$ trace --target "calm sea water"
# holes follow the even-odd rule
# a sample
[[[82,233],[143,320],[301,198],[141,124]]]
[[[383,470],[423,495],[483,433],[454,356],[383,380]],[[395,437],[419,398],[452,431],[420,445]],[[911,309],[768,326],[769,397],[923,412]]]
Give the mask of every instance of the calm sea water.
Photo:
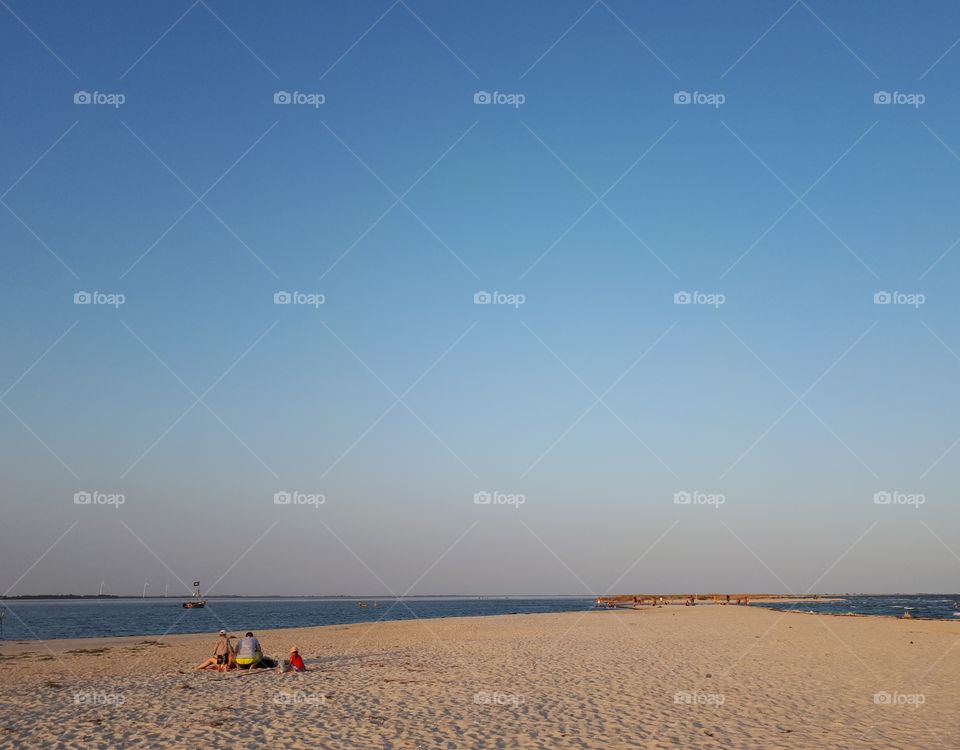
[[[584,598],[439,598],[433,599],[379,600],[376,609],[368,599],[368,608],[358,608],[357,600],[331,599],[209,599],[205,609],[184,610],[179,599],[159,599],[3,601],[0,606],[7,611],[3,621],[3,639],[13,640],[191,633],[214,633],[221,628],[234,632],[275,628],[300,627],[420,618],[426,619],[448,617],[579,611],[590,608],[593,600]]]
[[[912,617],[934,619],[960,620],[960,595],[952,594],[937,594],[931,595],[861,596],[846,596],[837,601],[791,602],[777,603],[757,603],[756,605],[780,610],[837,614],[854,614],[901,617],[907,611]]]
[[[376,609],[368,599],[368,607],[360,609],[354,599],[266,599],[210,599],[205,609],[183,610],[178,599],[4,601],[0,605],[7,613],[3,620],[3,639],[12,640],[190,633],[214,633],[222,627],[232,632],[278,628],[357,623],[373,621],[531,613],[583,611],[592,607],[594,600],[587,598],[436,598],[398,601],[390,599],[379,600]],[[905,611],[918,618],[960,620],[955,614],[960,597],[946,594],[915,596],[849,596],[836,601],[789,603],[750,604],[781,610],[838,614],[852,613],[882,616],[902,616]]]

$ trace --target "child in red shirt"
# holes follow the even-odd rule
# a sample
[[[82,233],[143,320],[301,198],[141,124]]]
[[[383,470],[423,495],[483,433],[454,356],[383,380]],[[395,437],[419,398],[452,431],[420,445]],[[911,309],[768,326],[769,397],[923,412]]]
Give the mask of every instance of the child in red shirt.
[[[290,653],[289,662],[291,671],[302,672],[306,671],[306,667],[302,658],[299,654],[296,646],[292,646]]]

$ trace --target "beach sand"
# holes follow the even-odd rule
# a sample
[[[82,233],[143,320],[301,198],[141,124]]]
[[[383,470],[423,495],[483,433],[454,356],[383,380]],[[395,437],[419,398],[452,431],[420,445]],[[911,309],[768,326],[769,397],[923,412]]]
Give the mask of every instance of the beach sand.
[[[216,635],[94,639],[0,644],[0,748],[525,748],[952,748],[960,745],[960,623],[804,615],[749,607],[700,606],[392,622],[257,632],[267,654],[282,658],[296,642],[310,669],[304,674],[194,672],[189,669],[212,652]]]

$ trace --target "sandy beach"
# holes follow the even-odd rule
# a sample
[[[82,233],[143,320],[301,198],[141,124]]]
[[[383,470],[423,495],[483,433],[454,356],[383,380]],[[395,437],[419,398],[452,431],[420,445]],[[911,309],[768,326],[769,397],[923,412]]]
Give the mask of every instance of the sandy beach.
[[[1,748],[215,747],[220,748],[655,748],[690,747],[769,748],[950,748],[959,744],[960,623],[804,615],[753,608],[710,606],[669,606],[657,609],[440,619],[258,632],[266,653],[280,657],[296,642],[310,669],[304,674],[192,672],[190,668],[211,652],[216,635],[67,640],[2,644],[0,700],[6,706],[0,728]]]

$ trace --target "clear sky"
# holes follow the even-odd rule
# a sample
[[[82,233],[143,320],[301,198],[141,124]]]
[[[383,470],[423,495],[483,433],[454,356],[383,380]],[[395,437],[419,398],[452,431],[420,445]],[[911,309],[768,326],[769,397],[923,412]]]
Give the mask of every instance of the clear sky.
[[[116,593],[179,593],[197,577],[218,594],[571,593],[678,591],[955,591],[960,581],[958,487],[960,212],[960,8],[954,3],[703,2],[639,3],[622,0],[458,3],[431,0],[253,3],[36,3],[7,0],[0,9],[0,197],[0,509],[0,593]],[[324,503],[274,503],[281,491],[323,497]],[[505,502],[474,503],[483,491]]]

